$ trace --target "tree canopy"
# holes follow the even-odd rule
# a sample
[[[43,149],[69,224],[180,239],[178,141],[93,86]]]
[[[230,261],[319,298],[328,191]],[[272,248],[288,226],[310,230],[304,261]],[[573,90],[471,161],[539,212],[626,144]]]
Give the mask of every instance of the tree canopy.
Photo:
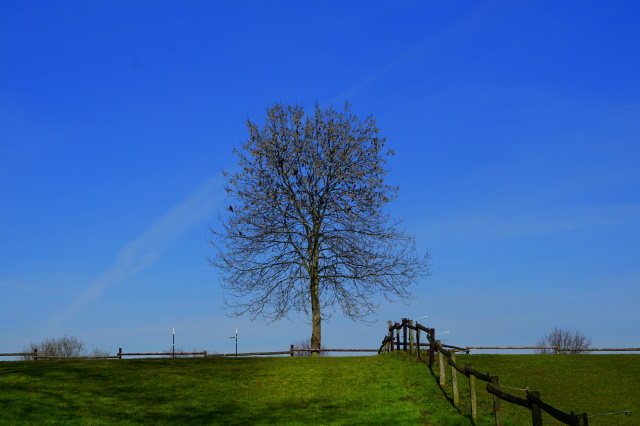
[[[229,205],[219,216],[221,226],[212,228],[212,243],[218,248],[211,263],[220,269],[227,307],[232,315],[250,314],[253,320],[259,316],[274,321],[297,311],[312,316],[312,349],[320,349],[322,319],[336,309],[352,319],[363,319],[377,308],[380,297],[406,299],[412,297],[409,288],[420,276],[429,275],[429,253],[418,254],[414,239],[399,230],[400,221],[391,219],[384,207],[397,196],[398,188],[384,183],[386,158],[394,152],[384,149],[386,139],[379,136],[379,130],[372,116],[360,121],[346,103],[342,111],[316,106],[313,114],[306,115],[302,107],[277,105],[268,109],[265,123],[261,126],[248,120],[249,137],[235,153],[239,161],[237,172],[224,172]]]

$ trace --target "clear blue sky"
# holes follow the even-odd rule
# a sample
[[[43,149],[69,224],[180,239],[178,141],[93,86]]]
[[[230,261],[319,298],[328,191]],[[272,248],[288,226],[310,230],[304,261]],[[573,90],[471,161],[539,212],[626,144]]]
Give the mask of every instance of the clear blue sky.
[[[157,351],[171,348],[171,328],[176,328],[176,346],[230,352],[235,348],[230,337],[239,326],[241,351],[286,349],[291,342],[310,337],[310,325],[298,317],[272,324],[225,317],[216,270],[208,265],[208,229],[225,203],[220,172],[236,166],[231,151],[247,137],[246,118],[262,122],[266,107],[275,102],[340,106],[347,99],[359,116],[373,115],[396,155],[390,164],[389,184],[400,186],[399,198],[391,207],[422,250],[432,250],[432,275],[415,284],[415,299],[408,305],[383,303],[371,326],[355,323],[336,313],[323,329],[323,345],[330,347],[379,347],[388,320],[424,317],[452,345],[529,345],[556,326],[580,329],[598,347],[640,347],[640,54],[639,2],[633,1],[522,1],[328,1],[324,2],[8,1],[0,2],[0,190],[2,206],[0,213],[0,352],[12,352],[42,338],[72,335],[108,351]]]

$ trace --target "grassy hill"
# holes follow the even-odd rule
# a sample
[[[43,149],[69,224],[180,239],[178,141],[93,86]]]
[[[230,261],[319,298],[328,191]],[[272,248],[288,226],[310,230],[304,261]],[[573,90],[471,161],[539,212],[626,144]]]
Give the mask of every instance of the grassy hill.
[[[543,401],[567,413],[573,411],[577,414],[585,412],[590,416],[628,410],[632,411],[631,417],[621,414],[589,418],[589,425],[640,425],[640,354],[627,354],[601,355],[458,355],[457,361],[460,365],[471,364],[482,372],[488,372],[499,377],[502,390],[511,394],[523,398],[527,397],[523,389],[529,388],[540,392]],[[503,419],[519,424],[531,424],[530,410],[502,401]],[[492,408],[492,396],[485,391],[486,382],[477,382],[478,403],[486,413]],[[461,401],[467,400],[468,386],[465,378],[459,375],[458,380],[463,385],[461,389]],[[544,412],[543,419],[545,425],[555,425],[560,423]],[[450,386],[445,386],[447,393],[451,396]],[[447,369],[446,376],[450,384],[450,373]],[[439,374],[435,367],[435,375]]]
[[[146,359],[93,361],[77,360],[10,362],[0,363],[0,410],[3,424],[334,424],[415,424],[471,425],[468,408],[454,409],[426,365],[416,363],[398,353],[382,356],[354,357],[329,357]],[[473,362],[477,369],[500,376],[502,385],[527,386],[540,391],[544,399],[564,410],[586,411],[590,414],[628,409],[638,409],[638,355],[550,356],[525,356],[471,355],[458,358],[463,362]],[[493,424],[490,399],[479,384],[480,418],[478,424]],[[506,407],[506,424],[529,424],[528,411],[517,407]],[[610,370],[626,372],[612,376],[616,385],[601,386]],[[563,362],[573,366],[567,377],[553,369]],[[615,417],[615,424],[638,424],[633,417]],[[618,389],[613,394],[605,389]]]

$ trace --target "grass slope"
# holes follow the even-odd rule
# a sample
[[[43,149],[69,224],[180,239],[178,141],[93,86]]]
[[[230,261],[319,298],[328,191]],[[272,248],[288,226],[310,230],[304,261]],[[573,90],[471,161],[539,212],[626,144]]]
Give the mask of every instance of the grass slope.
[[[451,402],[450,369],[447,370],[447,384],[441,389],[437,383],[438,367],[433,376],[429,367],[400,352],[382,356],[354,357],[328,357],[147,359],[98,361],[76,360],[70,361],[0,362],[0,424],[335,424],[411,424],[470,425],[470,414],[468,381],[459,374],[460,404],[455,409]],[[457,362],[473,364],[476,369],[499,376],[504,391],[523,397],[525,392],[505,387],[538,390],[544,401],[565,412],[600,414],[631,409],[632,417],[620,415],[590,418],[589,425],[640,425],[640,355],[618,355],[458,355]],[[478,381],[479,425],[494,424],[492,398],[484,389],[486,383]],[[531,425],[530,411],[503,401],[505,425]],[[544,425],[559,423],[545,414]]]
[[[401,355],[387,356],[310,358],[306,357],[262,358],[151,359],[98,361],[72,360],[0,363],[0,409],[3,424],[293,424],[470,424],[469,419],[461,414],[449,403],[425,365],[403,360]],[[491,424],[492,418],[485,418],[480,424]]]
[[[628,410],[632,411],[631,417],[621,414],[590,418],[589,425],[640,425],[640,355],[635,354],[591,355],[458,355],[456,360],[460,365],[471,364],[479,371],[498,376],[503,390],[514,395],[525,399],[526,395],[521,389],[529,388],[540,392],[543,401],[567,413],[573,411],[578,414],[586,412],[588,416]],[[531,424],[530,410],[502,401],[504,423],[517,424]],[[493,403],[492,396],[485,390],[486,382],[476,381],[479,411],[486,414],[492,411]],[[457,375],[460,386],[461,413],[470,413],[468,380],[461,375]],[[450,366],[446,370],[447,384],[443,390],[452,398]],[[544,412],[543,421],[545,425],[562,424]],[[434,373],[439,376],[437,366]]]

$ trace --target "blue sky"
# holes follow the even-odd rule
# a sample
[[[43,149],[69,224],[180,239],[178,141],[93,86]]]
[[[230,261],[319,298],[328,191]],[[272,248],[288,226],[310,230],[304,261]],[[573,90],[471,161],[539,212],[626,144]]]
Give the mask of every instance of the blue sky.
[[[262,122],[266,107],[275,102],[338,107],[347,99],[359,116],[373,115],[396,155],[390,162],[389,184],[400,186],[399,198],[390,207],[422,249],[432,251],[432,275],[416,283],[412,303],[383,303],[369,327],[335,314],[323,327],[323,344],[328,347],[379,347],[388,319],[421,318],[452,345],[531,345],[555,326],[580,329],[598,347],[640,347],[640,172],[640,112],[638,3],[633,1],[524,1],[272,2],[128,1],[0,2],[0,184],[2,199],[0,238],[0,352],[15,352],[30,342],[68,334],[109,351],[157,351],[171,348],[171,329],[176,328],[176,346],[232,353],[235,327],[239,327],[240,351],[281,350],[310,335],[310,325],[300,316],[271,324],[225,317],[216,270],[209,265],[208,227],[216,225],[216,211],[225,207],[221,170],[232,170],[236,162],[231,151],[247,137],[246,118]]]

